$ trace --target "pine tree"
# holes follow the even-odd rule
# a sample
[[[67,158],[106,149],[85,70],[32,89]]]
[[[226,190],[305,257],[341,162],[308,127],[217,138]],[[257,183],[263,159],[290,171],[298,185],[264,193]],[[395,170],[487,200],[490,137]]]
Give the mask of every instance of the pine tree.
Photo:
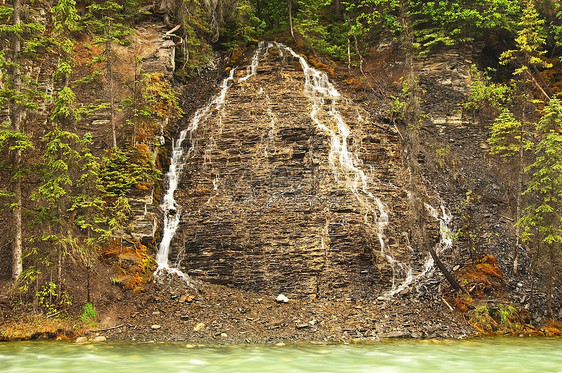
[[[10,192],[2,194],[11,196],[12,200],[11,204],[14,216],[14,231],[12,269],[12,278],[15,284],[19,278],[23,270],[22,258],[23,252],[23,199],[22,181],[26,168],[24,151],[33,146],[25,134],[25,127],[26,113],[36,110],[38,105],[36,99],[39,95],[35,85],[35,81],[28,76],[24,68],[24,64],[28,63],[30,58],[36,57],[44,41],[41,37],[44,30],[44,26],[32,18],[29,13],[23,10],[29,5],[20,0],[14,0],[11,6],[0,4],[0,45],[2,49],[0,53],[0,113],[7,109],[7,119],[2,125],[2,138],[0,142],[8,146],[10,152],[5,155],[12,158],[9,161],[13,184]]]
[[[515,40],[517,49],[513,50],[507,50],[500,55],[500,63],[505,65],[513,63],[516,67],[514,74],[516,76],[524,74],[528,80],[534,84],[544,96],[548,100],[552,94],[539,72],[538,68],[548,68],[552,66],[543,58],[546,51],[542,50],[545,42],[543,35],[544,20],[540,18],[537,11],[533,0],[528,0],[522,14],[519,25],[520,29]]]
[[[492,125],[488,141],[491,146],[490,153],[503,157],[516,159],[515,171],[517,175],[516,206],[516,221],[521,217],[522,203],[521,194],[523,190],[523,181],[525,169],[525,152],[531,149],[533,144],[529,138],[530,134],[525,123],[516,119],[509,109],[505,108],[502,112],[496,119]],[[519,247],[521,243],[521,231],[520,226],[516,225],[516,243],[513,249],[513,267],[514,273],[518,273],[518,257]]]
[[[133,34],[134,30],[129,24],[135,16],[135,10],[139,10],[137,2],[133,0],[121,2],[110,0],[106,0],[98,2],[94,1],[87,6],[87,14],[83,19],[85,26],[93,36],[93,44],[104,46],[100,55],[94,58],[93,63],[101,62],[105,64],[106,80],[108,84],[109,94],[109,99],[107,105],[109,109],[111,128],[111,143],[114,148],[118,147],[118,142],[116,116],[116,106],[114,80],[115,80],[114,67],[119,58],[115,50],[115,45],[128,45],[130,42],[127,37]],[[144,14],[144,12],[139,11],[139,14]]]
[[[528,241],[534,236],[537,247],[537,256],[547,263],[548,271],[543,274],[547,281],[547,305],[552,314],[552,295],[554,280],[560,274],[558,265],[562,256],[562,116],[562,105],[559,99],[553,97],[545,108],[545,113],[537,125],[537,129],[540,139],[535,149],[536,161],[527,168],[532,172],[525,194],[533,197],[533,203],[524,209],[523,215],[517,224],[522,226],[525,231],[524,239]],[[546,252],[541,252],[543,247]]]

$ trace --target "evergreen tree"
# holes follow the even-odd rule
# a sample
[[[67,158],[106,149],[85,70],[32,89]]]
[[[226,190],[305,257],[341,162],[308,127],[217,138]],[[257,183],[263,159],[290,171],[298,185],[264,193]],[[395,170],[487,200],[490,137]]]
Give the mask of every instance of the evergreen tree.
[[[527,168],[532,172],[525,194],[533,197],[533,202],[526,207],[521,218],[517,224],[525,228],[525,239],[529,240],[533,235],[537,244],[537,253],[542,262],[547,263],[547,271],[541,274],[547,279],[547,304],[552,316],[552,294],[554,281],[559,275],[559,269],[558,265],[562,256],[562,136],[561,132],[562,124],[562,105],[559,99],[553,97],[545,108],[545,112],[537,126],[537,131],[541,139],[536,146],[536,161]]]
[[[68,223],[72,220],[68,212],[72,204],[72,198],[75,181],[77,177],[80,165],[80,153],[77,149],[82,141],[76,134],[63,130],[57,126],[46,134],[43,139],[46,148],[43,160],[40,165],[42,183],[32,195],[32,199],[38,202],[33,222],[40,232],[32,237],[32,241],[37,243],[46,242],[47,251],[38,246],[35,251],[42,257],[45,264],[53,263],[53,257],[58,259],[57,261],[60,265],[60,257],[66,255],[74,253],[77,248],[72,230]]]
[[[538,68],[548,68],[552,66],[544,58],[545,51],[541,49],[545,43],[545,39],[543,33],[544,20],[540,18],[537,11],[533,0],[528,0],[522,14],[519,24],[520,29],[515,40],[517,49],[504,51],[500,57],[500,63],[505,64],[515,64],[516,68],[514,74],[517,76],[523,74],[537,87],[548,100],[551,95],[551,92],[539,73]]]
[[[115,45],[128,45],[130,42],[128,37],[134,33],[134,29],[129,25],[137,14],[144,14],[139,7],[139,3],[135,0],[125,0],[122,2],[110,0],[104,0],[102,1],[92,1],[87,7],[87,12],[83,20],[85,26],[93,37],[93,44],[103,46],[101,53],[93,59],[92,63],[101,63],[105,65],[103,71],[105,72],[109,93],[109,98],[105,105],[101,105],[100,108],[107,106],[109,109],[111,128],[111,143],[114,148],[118,146],[118,142],[116,116],[116,106],[114,80],[114,67],[119,58],[115,50]]]
[[[31,143],[25,135],[25,126],[26,114],[37,109],[37,103],[36,98],[40,95],[36,88],[36,81],[27,75],[24,66],[30,58],[36,57],[39,49],[44,45],[41,36],[44,30],[44,26],[31,17],[31,12],[23,10],[29,9],[29,5],[22,0],[14,0],[10,7],[3,2],[0,6],[0,43],[2,49],[0,53],[0,113],[7,109],[8,115],[2,126],[2,138],[0,142],[6,144],[11,152],[4,154],[12,159],[7,160],[10,166],[13,183],[10,193],[2,193],[9,195],[13,198],[11,204],[14,215],[14,231],[12,269],[12,277],[15,283],[19,278],[23,270],[22,260],[23,246],[23,200],[22,180],[26,168],[24,150],[31,148]]]
[[[525,167],[525,151],[530,150],[533,146],[527,126],[527,124],[515,118],[509,109],[505,108],[502,112],[496,119],[492,125],[488,141],[491,146],[490,153],[507,158],[515,158],[515,172],[517,176],[517,188],[515,192],[516,197],[516,221],[521,217],[522,203],[521,193],[523,192],[523,183]],[[517,241],[513,249],[513,267],[514,273],[518,273],[518,257],[519,247],[521,243],[521,230],[519,225],[516,225],[516,237]]]

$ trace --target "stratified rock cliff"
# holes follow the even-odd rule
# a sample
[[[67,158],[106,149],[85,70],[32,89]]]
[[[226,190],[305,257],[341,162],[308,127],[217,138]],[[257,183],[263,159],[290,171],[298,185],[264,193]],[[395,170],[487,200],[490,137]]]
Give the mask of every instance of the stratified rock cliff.
[[[187,273],[200,279],[255,291],[317,297],[345,296],[350,297],[374,297],[394,289],[423,265],[425,253],[414,253],[403,234],[407,217],[408,195],[403,186],[398,133],[372,121],[360,107],[342,97],[324,92],[329,86],[318,86],[318,91],[310,92],[314,84],[327,84],[309,81],[315,77],[306,76],[298,57],[282,47],[271,44],[254,56],[254,68],[236,70],[229,81],[224,103],[206,108],[205,115],[196,114],[196,124],[184,143],[184,170],[174,197],[182,210],[180,224],[171,244],[170,259]],[[316,79],[325,79],[326,75],[315,72]],[[348,138],[345,133],[347,127],[351,131]]]

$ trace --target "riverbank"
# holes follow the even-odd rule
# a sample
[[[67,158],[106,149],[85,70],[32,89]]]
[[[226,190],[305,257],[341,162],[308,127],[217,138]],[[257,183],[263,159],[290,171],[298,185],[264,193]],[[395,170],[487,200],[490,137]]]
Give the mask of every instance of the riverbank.
[[[414,298],[366,301],[347,299],[289,299],[287,303],[277,301],[277,294],[267,295],[250,293],[217,285],[202,284],[198,293],[188,290],[181,293],[152,292],[125,312],[119,318],[120,327],[104,332],[108,339],[117,340],[160,341],[187,341],[191,343],[220,344],[298,342],[320,341],[325,342],[339,342],[397,337],[406,338],[462,338],[476,334],[460,313],[448,309],[446,305],[435,302],[428,303]]]
[[[197,284],[197,291],[189,287],[169,284],[151,283],[141,292],[134,292],[119,289],[96,303],[97,315],[97,327],[88,330],[79,322],[60,321],[58,326],[54,319],[43,319],[21,318],[13,313],[4,315],[3,324],[0,328],[0,339],[60,339],[102,335],[111,341],[182,341],[195,344],[220,344],[318,342],[346,342],[387,338],[463,338],[477,335],[462,313],[452,310],[442,301],[427,294],[414,296],[407,294],[389,300],[331,299],[289,299],[286,303],[277,301],[278,294],[257,294],[208,283]]]
[[[316,342],[344,342],[385,338],[463,338],[477,334],[460,312],[451,309],[440,299],[421,294],[416,297],[409,294],[389,300],[379,299],[369,301],[356,299],[290,299],[285,303],[277,300],[278,294],[257,294],[208,283],[202,283],[197,286],[198,291],[185,287],[172,286],[154,283],[143,294],[124,294],[132,298],[122,300],[111,316],[113,325],[105,321],[105,327],[91,333],[101,333],[109,340],[132,341],[183,341],[196,344],[218,344]]]
[[[79,320],[80,307],[74,307],[52,318],[21,311],[16,305],[9,310],[4,302],[0,330],[0,341],[43,339],[72,340],[85,336],[87,341],[100,336],[101,340],[125,342],[184,342],[191,345],[221,345],[299,343],[349,343],[373,341],[384,339],[463,339],[483,334],[471,325],[470,313],[464,313],[450,304],[436,289],[440,286],[440,281],[435,280],[413,291],[406,291],[389,299],[334,299],[323,298],[290,299],[286,302],[278,299],[278,295],[253,293],[210,283],[198,283],[195,290],[178,281],[171,283],[150,283],[141,292],[134,292],[114,286],[112,291],[105,294],[95,302],[97,313],[94,325],[86,325]],[[528,325],[515,335],[560,335],[560,324],[545,325],[540,329]]]

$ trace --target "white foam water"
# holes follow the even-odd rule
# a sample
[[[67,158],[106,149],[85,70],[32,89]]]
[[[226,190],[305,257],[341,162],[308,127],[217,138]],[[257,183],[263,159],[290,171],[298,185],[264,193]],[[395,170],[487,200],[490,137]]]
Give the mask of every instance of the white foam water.
[[[176,275],[183,279],[189,284],[192,284],[189,276],[178,269],[170,266],[169,261],[169,253],[171,242],[176,232],[180,222],[182,210],[180,206],[175,202],[174,194],[177,188],[183,169],[184,156],[194,151],[195,144],[191,141],[191,147],[185,152],[183,145],[188,135],[191,139],[193,132],[197,130],[199,126],[211,113],[218,112],[219,118],[222,118],[224,105],[228,90],[234,81],[234,77],[235,69],[231,69],[228,77],[223,80],[221,84],[219,93],[205,106],[197,110],[190,122],[187,128],[181,131],[178,139],[172,143],[172,154],[169,169],[165,176],[168,188],[161,205],[164,217],[163,235],[156,256],[156,261],[158,266],[154,274],[157,278],[167,274]],[[264,43],[261,41],[252,59],[252,63],[249,68],[246,75],[239,80],[245,81],[256,73],[257,65],[259,59],[259,55],[263,50]],[[218,183],[218,174],[214,180]]]
[[[291,55],[299,61],[304,75],[304,93],[311,103],[310,117],[319,130],[327,134],[330,140],[330,149],[328,160],[332,168],[335,181],[347,187],[363,208],[365,223],[373,227],[378,239],[381,255],[389,264],[393,272],[392,285],[384,297],[392,297],[428,274],[433,269],[433,260],[428,258],[421,273],[414,275],[411,266],[396,259],[386,243],[385,230],[389,223],[389,216],[383,201],[369,191],[369,179],[363,170],[364,164],[358,156],[348,149],[348,139],[352,132],[337,109],[338,104],[347,102],[330,81],[326,74],[308,65],[307,61],[288,46],[274,42],[260,42],[246,71],[246,75],[236,80],[244,83],[256,75],[261,55],[266,55],[269,49],[274,47],[278,49],[280,56]],[[168,189],[161,206],[164,213],[164,222],[163,235],[156,258],[158,268],[154,274],[159,276],[165,273],[176,274],[189,282],[189,277],[176,268],[169,267],[169,257],[170,245],[181,219],[181,207],[175,202],[174,195],[182,170],[184,157],[194,150],[195,143],[184,153],[183,143],[211,113],[218,112],[219,121],[223,114],[223,109],[228,89],[235,80],[233,68],[229,76],[222,81],[219,94],[208,104],[196,112],[188,127],[180,133],[179,139],[173,144],[169,171],[166,175]],[[426,205],[430,215],[439,220],[442,232],[438,252],[451,245],[450,238],[446,235],[449,218],[443,206],[441,216],[433,207]],[[326,229],[323,230],[322,245],[326,245],[325,238]],[[217,188],[218,174],[212,184]]]
[[[312,104],[310,116],[314,124],[329,136],[331,145],[329,159],[336,182],[344,184],[352,193],[365,211],[364,217],[366,224],[374,226],[380,248],[380,253],[390,265],[393,273],[391,294],[395,294],[398,288],[397,281],[398,277],[405,276],[406,280],[412,276],[412,270],[408,264],[399,261],[393,256],[386,243],[384,232],[389,223],[389,216],[385,206],[380,198],[372,194],[368,189],[369,180],[362,168],[364,165],[357,155],[348,149],[348,139],[352,132],[337,109],[337,104],[341,102],[348,103],[329,80],[327,74],[309,66],[305,58],[283,44],[276,43],[277,47],[299,60],[305,79],[304,92]],[[328,115],[331,121],[323,121],[319,118],[324,113]],[[358,119],[362,119],[359,114]]]

